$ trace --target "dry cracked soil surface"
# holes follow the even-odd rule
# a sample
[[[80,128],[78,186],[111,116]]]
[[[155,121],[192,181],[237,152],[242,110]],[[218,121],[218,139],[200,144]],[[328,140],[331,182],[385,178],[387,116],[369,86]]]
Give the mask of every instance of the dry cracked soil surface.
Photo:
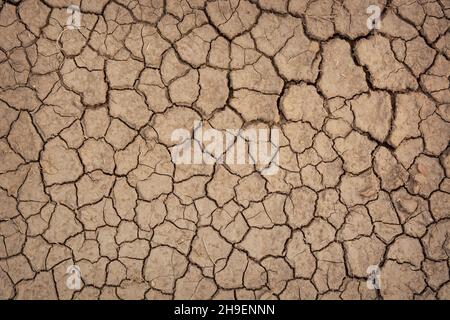
[[[450,89],[450,0],[442,0],[112,0],[13,0],[0,3],[0,299],[450,299]],[[262,175],[256,165],[209,164],[173,164],[171,132],[178,127],[192,130],[194,121],[202,120],[205,128],[225,129],[276,128],[280,130],[280,167],[275,175]],[[366,8],[373,3],[382,10],[380,29],[368,30]],[[74,291],[67,286],[67,270],[72,264],[80,267],[82,286]],[[367,286],[369,266],[379,266],[380,289]],[[69,5],[80,6],[81,28],[66,26],[71,17]]]

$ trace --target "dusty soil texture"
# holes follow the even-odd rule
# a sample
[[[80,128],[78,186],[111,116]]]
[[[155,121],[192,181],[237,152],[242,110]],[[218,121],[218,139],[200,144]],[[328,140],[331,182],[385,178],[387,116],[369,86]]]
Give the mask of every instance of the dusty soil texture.
[[[151,0],[25,0],[0,2],[0,299],[420,299],[450,299],[449,267],[450,263],[450,0]],[[256,165],[175,165],[171,159],[171,132],[178,128],[191,129],[201,119],[205,128],[227,129],[274,128],[280,129],[280,170],[275,175],[262,175]],[[367,7],[373,3],[381,8],[381,29],[369,31]],[[82,282],[79,290],[67,287],[70,265],[79,266]],[[367,285],[370,266],[379,266],[380,290]],[[66,11],[70,5],[80,6],[80,29],[75,26],[77,11]]]

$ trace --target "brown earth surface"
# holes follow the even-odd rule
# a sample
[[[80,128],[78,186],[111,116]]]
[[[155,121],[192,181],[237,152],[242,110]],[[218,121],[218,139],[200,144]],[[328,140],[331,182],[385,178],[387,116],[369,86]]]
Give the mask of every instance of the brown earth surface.
[[[0,299],[450,299],[450,0],[95,0],[42,0],[0,1]],[[204,128],[228,129],[277,128],[281,131],[279,172],[263,176],[255,165],[175,165],[171,159],[171,132],[178,128],[192,129],[195,120],[203,120]],[[382,9],[380,30],[368,30],[366,8],[373,3]],[[67,287],[67,270],[72,264],[80,267],[82,288],[74,290]],[[68,28],[69,5],[78,5],[81,11],[81,28]],[[380,266],[381,289],[367,287],[369,266]]]

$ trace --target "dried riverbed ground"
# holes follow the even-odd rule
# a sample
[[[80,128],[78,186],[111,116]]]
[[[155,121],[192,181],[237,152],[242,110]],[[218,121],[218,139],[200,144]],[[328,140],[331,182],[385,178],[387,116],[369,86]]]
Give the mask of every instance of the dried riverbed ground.
[[[449,299],[450,211],[450,89],[450,0],[416,0],[318,0],[229,0],[211,1],[197,0],[107,1],[24,0],[0,2],[0,299],[96,299],[376,299]],[[218,129],[275,127],[281,130],[280,171],[273,176],[262,176],[253,165],[174,165],[170,159],[171,132],[179,127],[191,129],[195,120],[204,120],[204,126]],[[373,33],[366,27],[368,5],[377,4],[382,10],[382,28]],[[83,282],[80,291],[66,287],[68,266],[75,264],[80,268]],[[366,284],[368,266],[380,266],[381,290],[370,290]],[[73,4],[81,7],[81,29],[69,29],[67,6]]]

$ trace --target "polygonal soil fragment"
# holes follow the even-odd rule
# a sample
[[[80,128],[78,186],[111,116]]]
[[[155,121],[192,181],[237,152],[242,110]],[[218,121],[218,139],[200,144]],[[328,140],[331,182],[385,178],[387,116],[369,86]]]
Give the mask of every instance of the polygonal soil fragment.
[[[297,19],[294,24],[293,36],[288,38],[285,45],[274,57],[274,61],[281,74],[288,80],[301,81],[314,81],[317,79],[319,71],[319,65],[321,61],[321,56],[318,54],[320,49],[318,42],[312,41],[305,35],[301,22]]]
[[[80,159],[76,151],[68,148],[64,142],[59,138],[52,139],[44,146],[44,150],[40,161],[42,169],[44,181],[46,185],[57,183],[71,182],[77,180],[82,175],[83,169]]]
[[[227,0],[218,0],[220,1],[208,2],[206,6],[206,13],[209,15],[212,22],[217,28],[229,38],[232,38],[241,33],[251,28],[255,22],[259,12],[256,5],[247,0],[239,1],[239,2]]]
[[[384,298],[389,300],[398,298],[401,299],[412,299],[414,295],[420,293],[426,287],[424,276],[422,271],[414,271],[406,264],[399,264],[393,261],[388,261],[381,270],[382,277],[390,280],[382,282],[381,288],[381,292]],[[395,276],[402,273],[402,277]]]
[[[38,160],[40,150],[42,149],[43,143],[41,138],[38,134],[32,122],[31,118],[27,112],[21,112],[17,120],[12,124],[10,132],[8,136],[8,140],[14,150],[16,150],[24,158],[28,161]]]
[[[145,278],[149,283],[152,288],[168,293],[173,293],[175,281],[183,275],[187,266],[187,261],[185,257],[172,248],[165,246],[159,246],[150,250],[150,254],[146,260],[144,267],[144,274]]]
[[[381,142],[386,139],[390,129],[392,116],[391,102],[389,94],[380,91],[376,91],[359,96],[351,101],[351,106],[355,116],[355,124],[357,128],[369,133],[372,137]]]
[[[362,68],[356,65],[351,55],[351,46],[344,40],[336,39],[328,42],[324,45],[323,52],[322,73],[318,82],[318,86],[327,98],[342,97],[349,99],[358,94],[368,90],[365,73]]]
[[[409,169],[410,176],[407,187],[410,192],[414,194],[419,194],[427,197],[435,190],[437,190],[440,183],[444,176],[444,172],[437,159],[433,158],[424,155],[420,155],[416,160],[410,170]]]
[[[374,87],[382,89],[386,89],[394,91],[403,91],[408,89],[415,90],[418,86],[416,79],[409,71],[406,67],[396,60],[390,46],[389,40],[381,36],[373,36],[369,38],[360,40],[357,44],[355,51],[359,61],[363,65],[367,67],[370,74],[370,77],[373,82]]]
[[[324,107],[322,97],[318,94],[316,89],[312,86],[301,84],[302,85],[289,87],[285,92],[285,94],[282,98],[281,104],[283,113],[288,120],[295,121],[300,121],[300,120],[309,122],[315,129],[320,129],[322,126],[327,113]]]
[[[277,105],[278,95],[264,94],[252,90],[242,89],[234,92],[233,96],[229,104],[240,114],[241,114],[246,121],[259,120],[269,122],[279,122],[279,115]]]
[[[370,200],[374,200],[377,196],[379,189],[379,180],[370,169],[358,175],[347,174],[342,177],[340,188],[341,192],[341,197],[344,203],[350,206],[358,204],[366,204]]]
[[[371,167],[372,163],[372,152],[376,146],[376,144],[365,136],[360,134],[353,130],[345,139],[339,138],[335,140],[335,147],[337,151],[342,157],[344,161],[344,169],[349,172],[357,174]]]
[[[283,252],[284,246],[286,241],[290,235],[290,230],[285,226],[275,226],[271,229],[259,229],[251,228],[244,239],[239,245],[239,247],[248,252],[250,256],[259,260],[264,257],[268,255],[276,256],[280,256]]]
[[[372,15],[367,10],[368,7],[372,5],[379,7],[381,11],[382,11],[386,2],[385,0],[375,0],[377,1],[367,0],[355,1],[349,0],[345,0],[341,2],[335,2],[333,7],[336,17],[334,18],[336,30],[340,33],[348,36],[353,39],[359,36],[366,36],[370,31],[367,26],[367,19]]]
[[[109,107],[111,116],[119,118],[133,128],[138,129],[143,126],[146,125],[152,113],[148,108],[145,102],[144,98],[135,91],[131,90],[110,90],[110,102]]]
[[[435,109],[434,103],[425,95],[421,93],[411,93],[407,94],[400,94],[396,96],[396,107],[397,107],[393,124],[393,128],[389,140],[394,146],[398,146],[404,139],[416,137],[420,136],[420,126],[421,120],[426,119]]]

